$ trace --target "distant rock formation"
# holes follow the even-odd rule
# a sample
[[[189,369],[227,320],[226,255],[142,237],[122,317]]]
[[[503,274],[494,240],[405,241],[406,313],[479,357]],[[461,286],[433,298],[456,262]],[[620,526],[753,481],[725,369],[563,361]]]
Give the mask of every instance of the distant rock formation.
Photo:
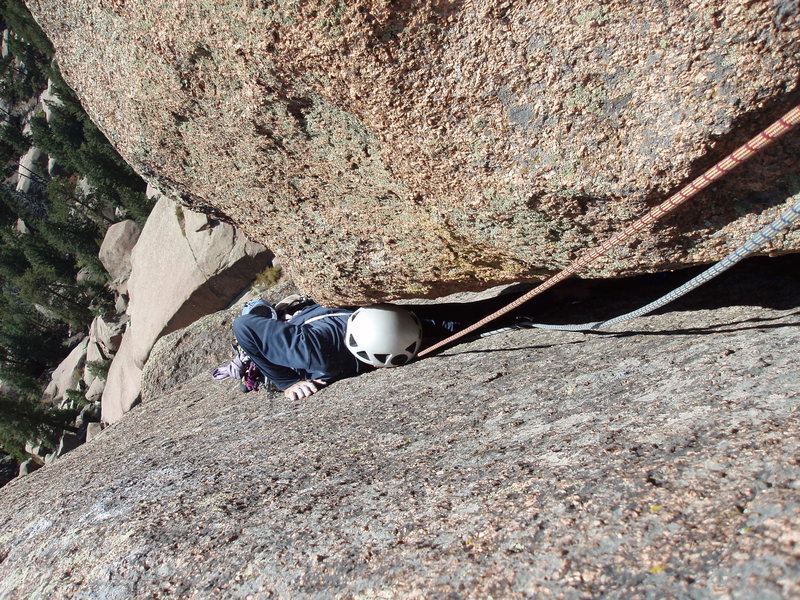
[[[102,3],[73,0],[29,0],[28,5],[55,45],[60,66],[92,117],[129,162],[161,190],[180,194],[188,205],[231,220],[250,238],[273,248],[301,289],[326,303],[350,303],[482,288],[498,282],[536,279],[561,268],[585,248],[596,244],[799,102],[800,41],[797,3],[767,0],[668,4],[637,0],[515,3],[497,0],[469,4],[460,0],[397,4],[375,0],[248,3],[230,0],[186,4],[133,0]],[[588,275],[603,276],[674,268],[718,259],[750,231],[774,218],[784,200],[800,186],[800,135],[795,134],[644,236],[585,271]],[[796,235],[784,249],[800,250]]]
[[[107,230],[99,251],[99,258],[120,293],[127,294],[127,281],[131,271],[131,255],[142,229],[132,220],[125,220],[113,224]]]
[[[121,322],[109,322],[101,317],[96,317],[92,322],[90,329],[90,339],[101,347],[102,351],[107,354],[113,354],[118,348],[121,342],[124,331],[124,324],[128,319],[122,319]]]
[[[86,361],[89,338],[85,338],[75,346],[67,357],[57,366],[52,375],[51,381],[44,391],[44,399],[47,401],[59,401],[64,398],[67,391],[78,389],[79,383],[84,378],[84,369]]]
[[[114,422],[137,401],[139,396],[141,371],[155,342],[162,336],[188,325],[200,317],[224,308],[252,283],[257,274],[269,265],[272,255],[265,247],[249,241],[232,227],[182,207],[165,197],[159,197],[130,255],[130,276],[125,282],[130,300],[127,310],[130,320],[110,368],[102,399],[102,418],[104,422]],[[117,237],[110,228],[109,235]]]

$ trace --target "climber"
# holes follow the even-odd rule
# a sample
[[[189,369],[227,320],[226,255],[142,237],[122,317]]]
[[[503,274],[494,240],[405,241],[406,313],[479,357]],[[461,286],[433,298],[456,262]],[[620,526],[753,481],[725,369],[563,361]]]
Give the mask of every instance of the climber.
[[[399,366],[411,361],[422,346],[433,343],[448,336],[465,325],[507,303],[508,296],[470,303],[429,304],[409,306],[380,305],[355,309],[326,308],[304,297],[292,296],[273,306],[262,299],[251,300],[243,307],[242,315],[233,322],[234,335],[240,347],[258,367],[266,378],[282,391],[287,399],[297,400],[311,396],[329,383],[363,373],[377,367]]]
[[[327,384],[339,379],[356,375],[367,370],[367,366],[356,359],[344,345],[344,336],[347,320],[353,311],[326,308],[314,303],[285,310],[278,304],[279,312],[264,300],[258,299],[245,304],[241,315],[233,322],[233,332],[240,347],[260,369],[263,375],[289,399],[297,400],[311,395]]]

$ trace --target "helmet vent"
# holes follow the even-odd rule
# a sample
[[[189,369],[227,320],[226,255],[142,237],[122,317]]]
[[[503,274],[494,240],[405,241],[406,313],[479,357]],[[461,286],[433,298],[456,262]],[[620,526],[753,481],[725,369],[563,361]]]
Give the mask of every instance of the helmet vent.
[[[375,359],[379,362],[385,364],[389,356],[389,354],[374,354]]]
[[[413,356],[416,352],[419,344],[418,342],[414,342],[406,348],[406,352],[407,352]]]
[[[364,351],[359,351],[357,354],[358,356],[362,358],[366,361],[369,361],[369,355]]]
[[[352,347],[356,347],[358,345],[353,335],[351,334],[348,339],[348,345]]]
[[[391,360],[392,365],[396,366],[400,366],[405,364],[408,360],[406,356],[404,355],[395,355]]]

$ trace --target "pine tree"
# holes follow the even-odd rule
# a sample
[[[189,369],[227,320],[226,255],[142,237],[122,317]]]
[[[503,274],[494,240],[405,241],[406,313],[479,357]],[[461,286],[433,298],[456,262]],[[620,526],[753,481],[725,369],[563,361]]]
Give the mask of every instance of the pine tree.
[[[83,292],[82,287],[76,282],[65,281],[59,277],[53,269],[47,265],[41,264],[35,264],[17,280],[21,296],[35,304],[40,304],[66,323],[78,330],[88,327],[94,315],[89,308],[90,300]]]
[[[27,135],[23,134],[23,129],[21,121],[21,117],[15,115],[7,118],[1,127],[0,125],[0,140],[10,147],[17,156],[25,154],[31,146],[31,137]]]
[[[0,343],[5,353],[3,361],[14,365],[27,374],[38,378],[44,370],[56,365],[67,355],[61,342],[66,331],[63,326],[47,319],[19,296],[19,291],[4,285],[3,292],[0,296],[0,308],[5,316],[0,325]],[[1,376],[0,380],[6,380]]]
[[[52,246],[46,238],[37,230],[32,230],[28,234],[15,233],[18,244],[32,268],[40,268],[52,273],[54,280],[65,283],[73,281],[77,270],[74,260],[69,256],[62,253]]]
[[[98,277],[105,278],[107,274],[98,256],[101,239],[101,230],[91,216],[99,217],[99,213],[87,214],[92,207],[80,201],[76,195],[68,193],[68,183],[63,180],[53,180],[48,185],[48,213],[46,219],[39,222],[39,229],[51,245],[66,255],[75,255],[79,267],[86,267]]]
[[[33,142],[46,153],[61,163],[72,172],[80,172],[80,149],[84,141],[82,124],[74,119],[69,113],[65,107],[54,105],[51,109],[49,122],[42,114],[36,115],[31,119],[31,130]]]
[[[97,203],[124,208],[128,215],[142,225],[152,209],[152,202],[145,196],[146,184],[120,156],[107,139],[82,110],[74,96],[58,74],[53,81],[54,91],[64,104],[60,106],[52,106],[49,121],[40,115],[33,118],[31,124],[33,143],[54,158],[70,172],[84,175],[95,192]]]
[[[9,56],[0,59],[0,95],[11,101],[0,112],[0,162],[9,176],[18,169],[19,157],[34,144],[60,165],[59,177],[29,175],[37,186],[29,193],[20,193],[8,185],[0,185],[0,380],[13,386],[17,393],[0,392],[0,446],[22,460],[25,441],[48,437],[54,441],[67,422],[64,414],[42,406],[38,401],[46,374],[68,353],[62,342],[73,328],[86,328],[94,313],[110,310],[114,297],[106,286],[94,280],[76,281],[77,268],[87,266],[96,274],[106,274],[97,256],[101,238],[111,221],[108,208],[120,209],[143,225],[153,205],[145,195],[145,184],[108,141],[83,110],[77,97],[65,82],[53,58],[53,48],[21,0],[0,0],[0,16],[9,27]],[[49,77],[59,103],[49,103],[49,119],[40,113],[31,119],[31,136],[23,135],[21,114],[32,97],[44,89]],[[93,190],[87,195],[76,194],[76,182],[84,176]],[[20,218],[27,227],[19,232],[17,225]]]
[[[55,177],[47,183],[47,193],[50,209],[50,213],[57,220],[64,220],[66,215],[81,214],[93,222],[97,229],[98,234],[103,235],[109,226],[115,221],[107,216],[109,205],[102,202],[98,195],[93,192],[82,194],[77,191],[76,176],[70,177]]]
[[[0,13],[8,28],[13,30],[18,36],[32,45],[43,59],[45,63],[54,55],[54,47],[38,25],[23,0],[0,0]]]
[[[21,276],[30,265],[27,260],[24,253],[18,246],[2,244],[0,247],[0,275],[11,280],[15,280]]]
[[[5,392],[0,392],[0,447],[7,453],[15,457],[19,463],[29,458],[24,450],[26,442],[41,440],[50,447],[54,449],[63,430],[77,431],[70,423],[75,419],[75,411],[60,410],[49,407],[37,401]]]

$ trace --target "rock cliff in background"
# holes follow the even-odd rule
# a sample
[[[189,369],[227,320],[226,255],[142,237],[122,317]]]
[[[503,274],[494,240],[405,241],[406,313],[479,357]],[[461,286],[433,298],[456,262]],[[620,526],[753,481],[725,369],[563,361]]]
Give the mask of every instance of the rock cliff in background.
[[[51,380],[44,392],[44,400],[50,401],[63,399],[67,391],[77,389],[79,383],[83,377],[89,341],[89,338],[85,338],[73,348],[69,355],[58,365],[51,376]]]
[[[0,598],[252,598],[366,600],[501,598],[798,598],[800,395],[796,386],[800,256],[757,261],[682,299],[667,312],[627,324],[625,333],[600,335],[547,331],[512,332],[461,345],[399,369],[383,370],[335,383],[306,401],[290,402],[267,392],[239,394],[233,381],[211,382],[209,366],[226,362],[233,310],[208,316],[160,340],[145,371],[144,403],[94,440],[0,491]],[[630,299],[666,290],[686,276],[654,276],[616,295],[618,306],[597,302],[621,290],[618,281],[583,290],[593,301],[574,304],[579,295],[542,298],[536,307],[556,322],[603,318],[631,309]]]
[[[137,401],[139,393],[141,371],[155,342],[162,336],[186,326],[200,317],[224,308],[250,284],[258,273],[268,266],[273,255],[262,246],[249,241],[231,226],[186,209],[161,196],[149,217],[132,251],[130,276],[127,285],[130,301],[128,308],[129,324],[109,371],[102,399],[102,417],[105,422],[114,422]]]
[[[29,7],[55,44],[60,66],[89,113],[123,155],[146,179],[192,206],[230,219],[251,238],[273,249],[302,290],[328,302],[424,295],[486,287],[492,282],[537,278],[564,266],[582,249],[604,238],[797,103],[800,44],[797,3],[773,0],[671,3],[630,0],[520,3],[447,0],[419,3],[377,1],[189,2],[65,0],[28,0]],[[656,235],[632,242],[586,272],[593,276],[672,268],[719,258],[746,232],[773,218],[785,197],[800,187],[797,134],[656,228]],[[800,236],[794,233],[783,247],[800,250]]]

